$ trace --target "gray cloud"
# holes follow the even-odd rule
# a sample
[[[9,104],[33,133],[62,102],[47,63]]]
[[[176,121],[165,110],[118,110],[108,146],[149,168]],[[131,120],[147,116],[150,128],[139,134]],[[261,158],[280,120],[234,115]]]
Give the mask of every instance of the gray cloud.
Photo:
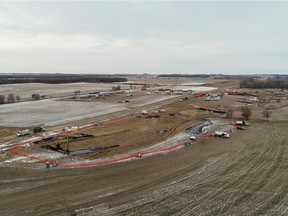
[[[0,72],[64,72],[83,73],[87,72],[104,73],[141,73],[145,72],[156,73],[250,73],[274,72],[287,73],[286,53],[288,48],[286,22],[288,15],[288,2],[112,2],[108,1],[102,2],[71,1],[67,2],[24,2],[0,2]]]

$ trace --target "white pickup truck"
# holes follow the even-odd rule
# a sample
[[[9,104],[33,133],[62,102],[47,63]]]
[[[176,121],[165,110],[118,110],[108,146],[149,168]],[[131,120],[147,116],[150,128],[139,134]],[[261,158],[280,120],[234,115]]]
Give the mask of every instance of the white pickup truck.
[[[249,123],[245,121],[237,121],[234,123],[238,126],[249,126]]]
[[[29,129],[25,129],[25,130],[18,131],[17,133],[17,137],[28,135],[30,133]]]
[[[220,131],[216,131],[214,134],[215,137],[229,138],[230,137],[229,133],[224,132]]]

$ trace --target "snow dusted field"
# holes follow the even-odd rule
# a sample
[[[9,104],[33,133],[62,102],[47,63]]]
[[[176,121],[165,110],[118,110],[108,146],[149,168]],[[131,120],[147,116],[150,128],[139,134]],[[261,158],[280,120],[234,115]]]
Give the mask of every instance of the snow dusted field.
[[[137,106],[144,105],[161,101],[167,99],[175,97],[176,96],[162,95],[146,95],[141,98],[137,99],[131,103],[113,103],[97,101],[98,102],[90,102],[68,101],[58,101],[54,99],[50,99],[37,101],[33,101],[1,105],[0,114],[0,126],[22,127],[26,127],[38,125],[43,125],[50,126],[82,119],[86,118],[110,113],[124,110],[129,108],[131,105],[135,107]]]
[[[106,83],[80,83],[58,84],[53,84],[31,83],[27,83],[25,84],[17,84],[1,85],[0,90],[0,95],[7,95],[12,93],[16,95],[18,95],[23,99],[31,99],[31,95],[37,93],[41,95],[46,95],[47,99],[51,96],[55,97],[64,95],[69,94],[73,94],[74,90],[79,90],[83,92],[99,90],[103,91],[106,90],[111,90],[112,86],[116,85],[112,83],[104,84]]]
[[[105,114],[105,113],[122,110],[124,108],[116,104],[109,104],[97,103],[97,105],[94,103],[85,103],[70,101],[58,101],[51,99],[47,100],[43,100],[1,105],[0,116],[0,126],[30,126],[43,124],[48,125],[54,125],[62,123],[69,121],[77,120],[95,115]],[[106,109],[108,105],[109,109]]]
[[[106,101],[104,102],[100,101],[88,103],[89,102],[69,101],[57,101],[56,98],[70,95],[73,95],[74,90],[80,90],[84,94],[94,90],[105,91],[112,90],[110,89],[117,84],[113,83],[108,84],[100,83],[83,83],[61,84],[50,84],[31,83],[27,84],[21,84],[1,85],[0,91],[0,95],[7,95],[11,93],[18,95],[23,99],[31,99],[31,94],[38,93],[41,95],[46,95],[46,98],[54,97],[52,99],[48,99],[37,101],[29,101],[18,103],[0,105],[0,126],[21,127],[26,127],[38,125],[42,125],[51,126],[86,118],[110,113],[120,111],[134,107],[146,105],[175,97],[170,95],[163,95],[145,94],[145,91],[137,98],[129,103],[113,103]],[[211,87],[195,86],[187,86],[193,84],[203,84],[203,79],[201,83],[197,80],[187,83],[187,79],[175,80],[164,80],[160,79],[156,81],[175,83],[179,84],[186,83],[186,86],[178,86],[174,89],[190,89],[194,92],[215,90],[215,88]],[[130,89],[129,85],[123,85],[121,89]],[[133,89],[133,91],[141,91],[139,89]]]

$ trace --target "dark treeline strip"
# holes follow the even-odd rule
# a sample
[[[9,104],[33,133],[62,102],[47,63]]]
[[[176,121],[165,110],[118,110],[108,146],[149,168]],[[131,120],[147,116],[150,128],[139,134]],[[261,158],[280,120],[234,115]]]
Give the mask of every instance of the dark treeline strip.
[[[270,78],[263,80],[259,79],[251,78],[244,79],[240,81],[240,88],[257,88],[261,89],[266,88],[273,88],[284,89],[288,88],[288,77],[282,76],[284,77],[278,78],[280,77],[274,78]]]
[[[7,74],[3,75],[0,75],[0,85],[3,84],[8,84],[29,83],[40,83],[53,84],[70,83],[85,82],[92,83],[96,83],[103,82],[101,83],[119,82],[123,82],[127,81],[127,79],[111,75],[110,76],[100,75],[85,75],[63,74],[13,74],[5,75]]]
[[[164,74],[162,75],[158,75],[158,77],[174,77],[178,78],[176,77],[183,78],[200,78],[198,77],[202,78],[206,78],[211,76],[210,75],[204,74]]]

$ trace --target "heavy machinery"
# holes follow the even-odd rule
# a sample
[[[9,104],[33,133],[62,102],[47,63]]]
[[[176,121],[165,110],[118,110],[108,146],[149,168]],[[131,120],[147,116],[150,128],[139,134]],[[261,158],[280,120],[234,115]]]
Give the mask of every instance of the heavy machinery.
[[[55,140],[57,141],[49,146],[53,147],[52,146],[53,144],[54,149],[55,147],[57,151],[62,151],[68,153],[70,152],[69,147],[69,136],[67,135],[63,137],[61,138],[63,139]]]
[[[69,143],[74,141],[81,140],[92,137],[94,136],[90,134],[78,133],[74,133],[72,134],[62,135],[56,139],[52,140],[53,141],[49,144],[49,148],[60,152],[67,153],[69,154],[70,150],[69,147]]]

